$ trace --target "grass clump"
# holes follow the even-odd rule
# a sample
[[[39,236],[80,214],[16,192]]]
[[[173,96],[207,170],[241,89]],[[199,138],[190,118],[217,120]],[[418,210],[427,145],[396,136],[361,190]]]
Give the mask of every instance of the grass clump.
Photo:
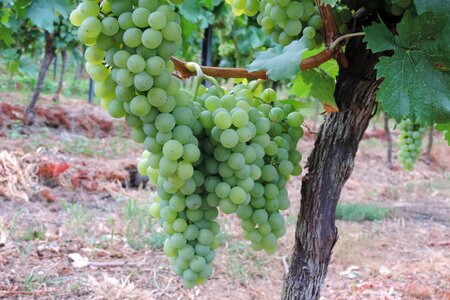
[[[351,221],[377,221],[385,219],[389,214],[389,208],[380,207],[376,205],[370,204],[361,204],[343,203],[337,205],[336,212],[336,219]]]

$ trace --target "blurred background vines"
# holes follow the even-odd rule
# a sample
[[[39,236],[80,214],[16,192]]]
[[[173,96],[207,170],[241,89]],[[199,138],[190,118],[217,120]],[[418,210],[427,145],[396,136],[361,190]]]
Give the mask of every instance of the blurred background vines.
[[[33,120],[33,109],[41,93],[51,95],[56,102],[61,95],[89,100],[92,96],[94,103],[98,100],[90,89],[89,77],[84,70],[83,54],[84,50],[77,38],[76,32],[68,20],[68,15],[78,1],[70,0],[57,0],[53,1],[37,0],[0,0],[0,91],[20,91],[28,95],[27,119],[31,124]],[[200,1],[187,1],[177,8],[182,20],[183,36],[183,47],[179,56],[191,61],[195,61],[205,65],[211,65],[225,67],[244,67],[251,63],[255,52],[267,49],[271,44],[271,39],[264,35],[255,17],[239,16],[234,15],[224,0],[202,0]]]

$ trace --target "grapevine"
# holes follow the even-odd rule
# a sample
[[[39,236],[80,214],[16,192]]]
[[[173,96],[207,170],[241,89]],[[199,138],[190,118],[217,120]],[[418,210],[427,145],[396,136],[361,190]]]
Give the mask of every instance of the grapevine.
[[[296,150],[298,141],[303,135],[303,116],[288,102],[279,101],[274,90],[259,90],[260,81],[237,85],[229,93],[212,78],[204,74],[199,66],[187,63],[185,67],[197,73],[198,81],[206,79],[216,84],[208,89],[198,84],[193,94],[181,87],[181,81],[172,75],[175,67],[170,58],[181,46],[180,19],[168,1],[139,0],[136,5],[127,0],[103,1],[99,7],[97,1],[84,0],[70,16],[71,23],[79,27],[78,36],[88,47],[85,53],[87,62],[86,70],[95,82],[95,91],[102,104],[114,118],[124,118],[131,129],[132,139],[144,145],[145,150],[138,165],[139,173],[149,176],[158,189],[150,211],[168,235],[163,248],[175,272],[180,276],[185,287],[191,288],[206,281],[213,273],[212,262],[215,256],[215,249],[220,246],[220,224],[216,221],[220,211],[227,214],[236,213],[241,220],[245,240],[250,240],[254,249],[272,253],[276,250],[278,238],[285,234],[284,217],[279,213],[289,207],[289,199],[285,188],[290,175],[301,175],[301,154]]]
[[[398,124],[398,128],[400,129],[399,144],[399,150],[397,154],[400,163],[404,168],[408,170],[412,170],[416,161],[419,157],[422,149],[422,142],[424,134],[425,134],[426,128],[415,122],[411,118],[407,118]]]
[[[182,45],[181,19],[173,6],[184,1],[148,0],[84,0],[70,15],[71,22],[78,27],[78,37],[86,46],[87,73],[96,81],[95,90],[103,105],[114,118],[123,118],[131,128],[131,138],[146,147],[138,166],[139,173],[148,176],[157,188],[150,211],[167,234],[164,250],[174,271],[187,289],[206,282],[213,275],[213,261],[221,241],[219,213],[236,214],[240,220],[244,239],[250,241],[253,249],[272,253],[276,251],[279,238],[285,234],[285,221],[282,213],[290,204],[286,188],[289,178],[302,173],[297,145],[303,134],[303,118],[290,101],[282,101],[273,89],[262,89],[261,80],[237,85],[229,89],[220,86],[214,77],[282,80],[287,79],[298,85],[307,82],[323,88],[327,92],[316,97],[336,98],[337,115],[326,119],[308,163],[309,173],[302,185],[302,209],[299,217],[292,264],[285,282],[285,290],[315,293],[304,298],[317,299],[324,276],[310,272],[311,268],[326,270],[331,252],[337,238],[334,222],[336,204],[343,186],[351,172],[358,144],[367,125],[375,104],[375,90],[380,104],[397,121],[407,115],[415,116],[420,124],[448,123],[449,114],[446,87],[448,63],[440,51],[445,48],[445,41],[446,19],[439,11],[445,4],[406,0],[352,1],[326,1],[325,6],[317,6],[321,1],[301,0],[226,0],[236,15],[246,14],[256,20],[263,33],[270,36],[275,46],[258,54],[247,69],[205,67],[173,58]],[[399,160],[407,169],[411,169],[418,158],[424,130],[412,119],[404,119],[399,126],[401,130]],[[342,71],[336,83],[336,73],[316,67],[334,58]],[[195,76],[197,81],[193,91],[185,90],[180,79]],[[231,56],[231,44],[218,49],[225,56]],[[347,44],[345,57],[340,46],[344,40],[359,37]],[[328,168],[336,178],[327,181],[322,171]],[[200,83],[205,79],[214,85],[208,89]],[[428,72],[433,74],[434,81],[423,77]],[[317,54],[304,59],[302,55],[308,52]],[[401,80],[409,83],[398,85],[400,68]],[[425,86],[430,98],[423,97]],[[350,104],[345,95],[354,96]],[[359,55],[354,49],[365,48]],[[325,250],[318,258],[318,249]]]

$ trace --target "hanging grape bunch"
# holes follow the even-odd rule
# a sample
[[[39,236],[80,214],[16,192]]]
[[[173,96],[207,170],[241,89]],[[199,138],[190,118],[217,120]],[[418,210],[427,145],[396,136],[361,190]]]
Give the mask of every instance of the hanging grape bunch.
[[[422,127],[420,124],[416,123],[409,118],[406,118],[397,125],[400,130],[399,143],[399,150],[397,154],[400,163],[405,169],[410,170],[414,169],[414,165],[420,155],[422,147],[422,141],[426,128]]]
[[[168,236],[163,248],[176,274],[181,277],[184,286],[191,288],[206,281],[213,274],[212,262],[215,256],[215,249],[220,246],[220,224],[216,221],[220,210],[227,214],[236,213],[241,220],[245,238],[251,241],[254,249],[272,253],[276,250],[278,238],[285,233],[284,219],[279,212],[289,207],[286,185],[290,175],[301,175],[301,155],[297,150],[297,144],[303,133],[301,126],[303,118],[291,105],[278,101],[275,91],[269,89],[259,93],[255,92],[261,82],[254,82],[249,85],[238,85],[228,92],[215,81],[198,72],[199,80],[209,79],[216,85],[208,89],[197,84],[193,94],[182,88],[180,80],[172,76],[174,66],[170,59],[182,44],[180,19],[169,2],[156,0],[106,0],[101,2],[84,0],[70,16],[71,23],[79,27],[78,38],[88,46],[85,55],[87,61],[86,70],[95,82],[95,93],[101,100],[102,105],[114,118],[124,118],[131,129],[132,140],[144,144],[145,150],[138,165],[139,172],[150,177],[157,189],[150,212],[157,219]]]
[[[234,13],[237,15],[245,14],[249,16],[253,16],[257,15],[257,23],[261,26],[264,33],[271,36],[273,41],[284,46],[303,36],[306,38],[308,48],[313,49],[319,47],[323,41],[323,34],[321,18],[314,0],[227,0],[226,2],[230,4]],[[345,6],[337,6],[335,10],[335,17],[337,22],[340,26],[341,32],[345,32],[345,24],[351,20],[352,16],[351,11]]]

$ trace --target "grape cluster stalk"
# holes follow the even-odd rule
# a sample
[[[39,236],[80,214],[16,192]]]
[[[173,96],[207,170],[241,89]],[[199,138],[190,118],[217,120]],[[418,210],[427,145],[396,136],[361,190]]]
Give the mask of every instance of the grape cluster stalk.
[[[226,214],[235,213],[241,220],[244,238],[250,241],[254,249],[273,253],[277,247],[277,241],[286,231],[284,218],[281,213],[290,206],[286,185],[290,177],[300,175],[302,170],[299,164],[302,158],[296,147],[303,134],[303,116],[288,102],[279,100],[273,89],[261,90],[260,81],[236,85],[230,92],[219,86],[214,79],[199,73],[199,82],[204,79],[212,80],[215,85],[208,89],[198,83],[193,94],[182,87],[181,81],[172,75],[174,66],[170,59],[182,44],[181,19],[170,2],[162,0],[104,0],[100,4],[95,0],[85,0],[70,14],[70,20],[78,29],[78,38],[88,46],[85,53],[87,72],[95,82],[95,93],[113,118],[123,118],[130,127],[132,140],[144,144],[145,150],[138,164],[138,172],[149,177],[157,190],[149,213],[157,219],[168,236],[164,244],[164,252],[168,257],[175,273],[180,276],[184,286],[190,288],[207,281],[213,274],[212,262],[221,243],[220,226],[217,220],[220,211]],[[177,5],[181,1],[170,1]]]

